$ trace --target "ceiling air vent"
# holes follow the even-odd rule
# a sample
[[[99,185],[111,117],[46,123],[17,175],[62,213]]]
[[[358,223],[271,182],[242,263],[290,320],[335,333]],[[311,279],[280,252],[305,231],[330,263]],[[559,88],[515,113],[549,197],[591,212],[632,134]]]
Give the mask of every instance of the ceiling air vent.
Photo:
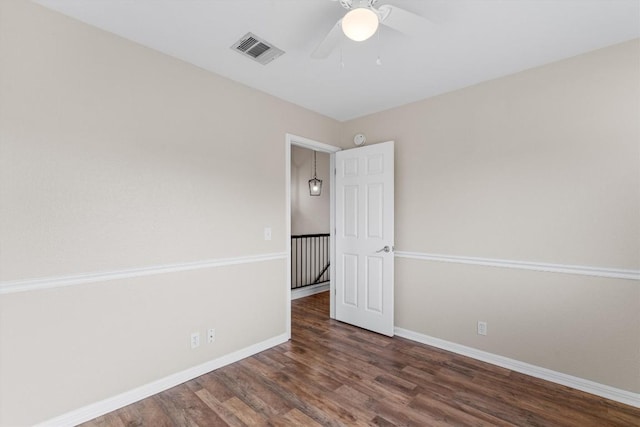
[[[285,53],[280,49],[249,32],[231,46],[231,48],[259,63],[265,65]]]

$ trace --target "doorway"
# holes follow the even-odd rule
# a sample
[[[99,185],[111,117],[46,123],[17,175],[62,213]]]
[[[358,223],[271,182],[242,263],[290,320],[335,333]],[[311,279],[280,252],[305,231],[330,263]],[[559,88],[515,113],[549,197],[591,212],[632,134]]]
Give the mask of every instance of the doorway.
[[[291,183],[292,147],[301,147],[330,154],[329,180],[330,226],[329,230],[330,240],[330,318],[338,320],[389,336],[394,335],[394,142],[390,141],[346,150],[298,136],[287,134],[285,146],[286,182],[286,214],[287,246],[286,333],[291,338],[291,269],[292,265],[291,242]]]
[[[291,282],[292,300],[300,298],[329,290],[330,276],[330,200],[331,196],[330,185],[330,153],[320,152],[303,147],[292,145],[291,151]]]
[[[335,290],[335,283],[333,279],[335,277],[334,258],[335,249],[334,244],[335,221],[334,214],[334,200],[333,196],[335,189],[335,184],[332,173],[335,169],[335,154],[341,148],[287,133],[285,144],[286,192],[287,267],[287,289],[286,293],[287,303],[286,329],[289,339],[291,335],[292,255],[292,229],[298,233],[306,227],[310,227],[311,231],[320,231],[316,228],[328,224],[328,245],[329,265],[328,269],[330,298],[330,317],[335,318],[334,296]],[[328,156],[328,172],[326,176],[319,175],[318,178],[323,180],[323,190],[329,195],[328,199],[329,207],[328,218],[323,218],[318,221],[311,220],[311,225],[307,222],[292,224],[292,209],[295,207],[292,202],[293,191],[302,192],[301,188],[292,188],[292,168],[294,158],[293,151],[296,150],[295,156],[304,158],[305,153],[308,160],[314,151],[324,156]],[[303,174],[298,181],[307,181],[312,177],[306,178]],[[305,166],[301,165],[301,174],[305,173]],[[309,176],[312,170],[307,168]],[[307,154],[303,150],[310,150]],[[304,233],[308,234],[321,234],[319,233]],[[305,193],[309,195],[307,188]]]

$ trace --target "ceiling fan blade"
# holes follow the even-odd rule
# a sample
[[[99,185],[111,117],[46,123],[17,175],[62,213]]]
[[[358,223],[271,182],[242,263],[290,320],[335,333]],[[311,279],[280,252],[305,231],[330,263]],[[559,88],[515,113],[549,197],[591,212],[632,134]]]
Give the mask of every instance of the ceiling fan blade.
[[[400,8],[390,5],[381,5],[378,9],[380,16],[380,20],[382,24],[405,34],[411,35],[418,34],[427,26],[432,22],[421,16]]]
[[[312,53],[311,57],[315,59],[322,59],[327,58],[330,54],[337,46],[343,39],[344,35],[343,34],[341,23],[343,22],[341,18],[333,27],[324,39],[316,48]]]

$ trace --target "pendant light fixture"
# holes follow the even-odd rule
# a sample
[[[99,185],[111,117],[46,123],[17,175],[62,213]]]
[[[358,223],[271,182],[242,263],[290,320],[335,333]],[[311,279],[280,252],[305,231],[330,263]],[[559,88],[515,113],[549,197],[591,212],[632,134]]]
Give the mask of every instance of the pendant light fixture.
[[[309,180],[309,188],[310,196],[320,196],[321,194],[322,184],[322,180],[318,179],[317,180],[316,165],[316,151],[313,152],[314,168],[314,172],[313,179]]]

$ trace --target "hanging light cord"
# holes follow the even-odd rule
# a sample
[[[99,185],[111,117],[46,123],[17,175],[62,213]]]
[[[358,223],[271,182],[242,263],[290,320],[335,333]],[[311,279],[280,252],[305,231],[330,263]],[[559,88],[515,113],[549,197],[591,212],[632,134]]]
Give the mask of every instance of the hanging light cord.
[[[314,149],[314,179],[318,178],[317,177],[316,170],[316,152]]]
[[[382,63],[380,55],[381,50],[380,37],[380,27],[378,27],[377,32],[377,47],[378,53],[376,63],[378,65],[382,65]]]

